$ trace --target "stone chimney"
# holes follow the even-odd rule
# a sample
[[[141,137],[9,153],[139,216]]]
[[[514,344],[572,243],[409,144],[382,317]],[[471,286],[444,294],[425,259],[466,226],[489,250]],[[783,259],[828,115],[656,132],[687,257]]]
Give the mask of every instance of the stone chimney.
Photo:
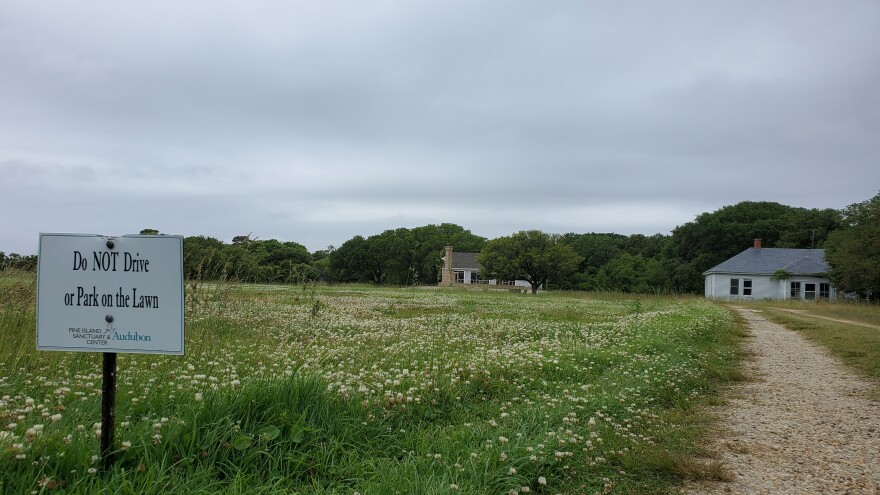
[[[760,250],[762,247],[762,239],[758,238],[754,239],[754,249],[756,250]]]
[[[453,250],[452,246],[445,246],[445,255],[443,259],[444,263],[442,268],[440,286],[451,286],[455,280],[453,269]]]

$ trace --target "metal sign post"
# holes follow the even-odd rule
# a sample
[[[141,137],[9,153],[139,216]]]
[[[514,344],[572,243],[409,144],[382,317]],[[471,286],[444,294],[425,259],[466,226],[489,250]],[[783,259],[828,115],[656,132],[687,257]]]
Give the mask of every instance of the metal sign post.
[[[108,471],[114,462],[114,454],[115,412],[116,390],[116,372],[117,354],[114,352],[103,353],[102,411],[101,442],[101,446],[100,450],[104,469]]]

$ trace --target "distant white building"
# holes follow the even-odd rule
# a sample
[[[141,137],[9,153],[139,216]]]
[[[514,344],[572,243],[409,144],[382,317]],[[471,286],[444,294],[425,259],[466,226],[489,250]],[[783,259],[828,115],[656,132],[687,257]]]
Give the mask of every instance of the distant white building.
[[[526,280],[499,281],[492,279],[479,279],[479,273],[482,267],[477,260],[478,253],[454,252],[452,246],[445,246],[445,256],[441,258],[443,262],[440,285],[448,287],[460,284],[471,286],[476,285],[493,286],[506,289],[522,288],[524,290],[531,290],[531,285]]]
[[[823,249],[762,248],[760,239],[756,239],[753,247],[749,248],[703,273],[705,280],[705,297],[724,300],[760,300],[764,299],[781,300],[795,299],[804,300],[826,299],[833,300],[837,298],[837,292],[827,277],[828,268]]]

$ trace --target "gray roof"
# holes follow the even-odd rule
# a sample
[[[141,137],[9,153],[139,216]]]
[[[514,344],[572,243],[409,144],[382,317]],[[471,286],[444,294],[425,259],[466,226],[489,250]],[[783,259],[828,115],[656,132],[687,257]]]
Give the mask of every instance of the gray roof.
[[[756,248],[752,247],[719,264],[703,273],[704,276],[713,273],[762,274],[772,274],[779,270],[783,270],[794,275],[812,275],[828,273],[829,268],[824,256],[824,249]]]
[[[476,259],[480,253],[452,252],[453,262],[453,269],[481,270],[481,266]]]

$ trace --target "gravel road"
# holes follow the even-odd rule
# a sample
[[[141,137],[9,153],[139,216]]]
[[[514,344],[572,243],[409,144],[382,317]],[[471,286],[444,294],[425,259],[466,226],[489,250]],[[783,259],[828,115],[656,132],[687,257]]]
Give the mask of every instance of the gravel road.
[[[729,402],[715,411],[722,429],[714,440],[713,450],[733,475],[733,481],[686,486],[684,494],[857,494],[880,495],[880,401],[871,398],[872,386],[821,348],[792,331],[768,321],[756,310],[736,308],[748,322],[752,337],[745,346],[752,356],[746,366],[752,381],[731,388]]]

